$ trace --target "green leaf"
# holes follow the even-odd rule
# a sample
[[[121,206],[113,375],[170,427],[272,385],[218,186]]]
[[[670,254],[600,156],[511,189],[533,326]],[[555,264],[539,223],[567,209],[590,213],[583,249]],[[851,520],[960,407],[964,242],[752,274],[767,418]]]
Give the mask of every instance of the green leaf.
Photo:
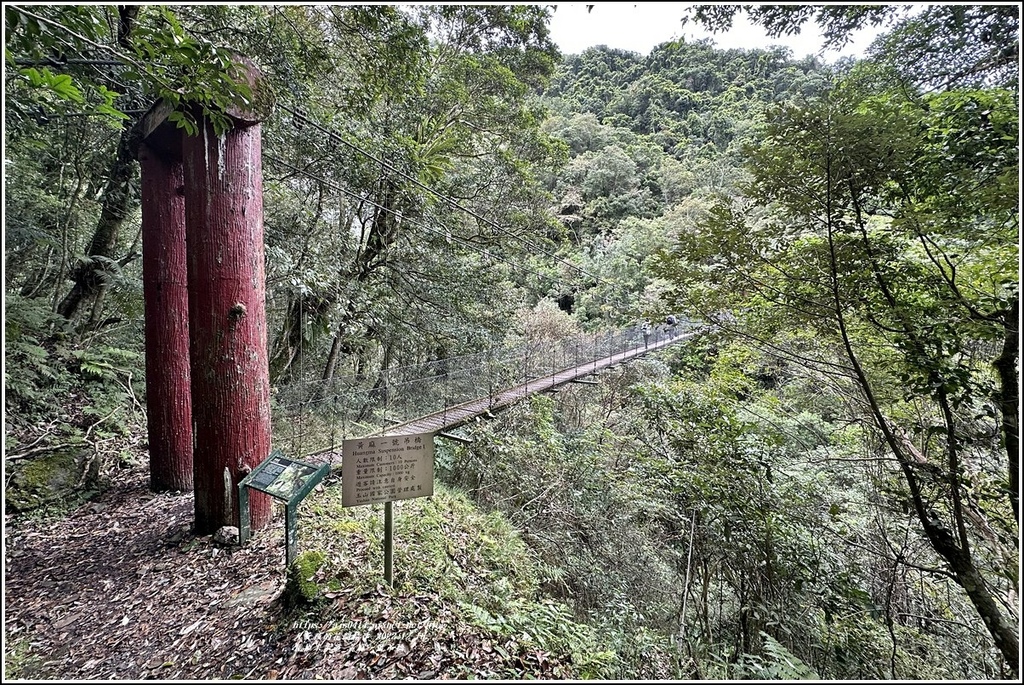
[[[84,103],[84,98],[80,90],[74,85],[70,76],[65,74],[53,76],[50,82],[50,87],[58,94],[77,103]]]

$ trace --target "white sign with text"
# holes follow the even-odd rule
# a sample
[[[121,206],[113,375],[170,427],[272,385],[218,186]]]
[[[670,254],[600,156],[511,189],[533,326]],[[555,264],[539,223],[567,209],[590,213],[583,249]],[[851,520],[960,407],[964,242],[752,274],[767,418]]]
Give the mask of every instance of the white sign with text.
[[[433,464],[434,452],[433,433],[349,439],[343,441],[342,482],[342,505],[346,507],[429,496],[433,494]]]

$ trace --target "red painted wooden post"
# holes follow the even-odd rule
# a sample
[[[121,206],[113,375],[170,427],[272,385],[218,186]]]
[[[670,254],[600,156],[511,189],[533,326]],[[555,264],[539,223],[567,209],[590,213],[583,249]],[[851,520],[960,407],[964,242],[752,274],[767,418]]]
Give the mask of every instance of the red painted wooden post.
[[[225,525],[238,525],[237,485],[240,480],[268,456],[270,449],[270,408],[266,318],[260,125],[239,122],[224,135],[216,135],[209,121],[201,121],[198,135],[184,137],[182,144],[186,195],[190,337],[194,429],[195,533],[208,534]],[[250,501],[251,524],[254,531],[268,524],[272,510],[269,496],[253,491]]]
[[[150,488],[154,491],[191,491],[193,487],[192,430],[189,349],[187,272],[185,236],[185,206],[181,157],[160,154],[143,143],[138,148],[142,182],[142,245],[143,289],[145,306],[146,396],[150,461]]]

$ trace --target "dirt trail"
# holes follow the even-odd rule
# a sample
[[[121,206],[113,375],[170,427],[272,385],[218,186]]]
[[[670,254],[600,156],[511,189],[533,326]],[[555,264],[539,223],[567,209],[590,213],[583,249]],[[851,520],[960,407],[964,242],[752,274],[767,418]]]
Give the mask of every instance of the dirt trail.
[[[196,538],[189,532],[194,509],[191,495],[156,495],[148,492],[144,475],[140,471],[60,521],[8,521],[5,538],[5,626],[7,649],[20,639],[31,641],[31,667],[22,675],[27,678],[114,679],[180,679],[243,676],[266,678],[266,657],[277,649],[274,627],[283,614],[277,598],[284,585],[283,535],[273,527],[261,532],[244,548],[219,546],[209,536]]]
[[[219,545],[211,537],[191,535],[193,496],[149,493],[147,475],[142,468],[119,475],[119,483],[61,520],[5,520],[5,650],[8,674],[27,680],[61,680],[354,679],[514,678],[526,674],[533,678],[557,678],[569,666],[545,654],[466,625],[456,609],[431,592],[399,594],[381,587],[359,590],[348,588],[332,593],[331,604],[308,619],[286,611],[281,598],[285,582],[283,517],[278,513],[269,527],[258,532],[244,547]],[[362,552],[353,547],[348,553],[357,558]]]

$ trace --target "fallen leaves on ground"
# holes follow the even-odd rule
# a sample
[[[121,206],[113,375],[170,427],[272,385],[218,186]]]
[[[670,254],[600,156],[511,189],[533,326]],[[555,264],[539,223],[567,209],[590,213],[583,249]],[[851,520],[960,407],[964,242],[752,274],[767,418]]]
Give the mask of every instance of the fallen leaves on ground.
[[[233,678],[270,679],[435,679],[572,677],[569,664],[509,639],[496,637],[464,622],[455,608],[430,592],[401,595],[383,587],[368,589],[344,588],[328,593],[326,606],[306,615],[287,610],[280,598],[285,584],[283,529],[277,518],[242,547],[227,547],[190,533],[194,501],[190,494],[150,494],[144,470],[138,468],[94,501],[59,520],[8,518],[5,533],[5,677],[60,680],[141,679],[179,680]]]

